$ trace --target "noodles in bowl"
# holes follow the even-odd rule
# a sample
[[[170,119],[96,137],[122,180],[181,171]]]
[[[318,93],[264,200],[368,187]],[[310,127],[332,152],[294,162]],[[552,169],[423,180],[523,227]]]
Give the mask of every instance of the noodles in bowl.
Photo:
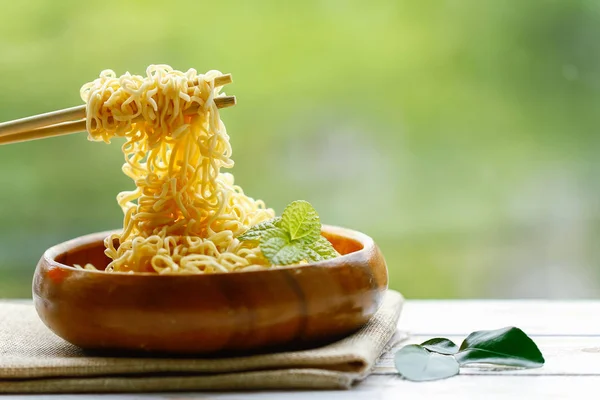
[[[123,138],[124,172],[135,184],[133,190],[118,194],[117,200],[123,211],[123,229],[84,236],[52,247],[45,252],[37,266],[33,282],[33,296],[36,309],[44,323],[60,337],[83,348],[190,354],[209,354],[223,351],[244,352],[311,344],[337,339],[362,327],[377,310],[387,287],[387,270],[384,258],[372,239],[361,233],[338,227],[322,226],[316,211],[306,201],[293,201],[279,217],[261,201],[248,197],[225,170],[233,166],[229,138],[219,115],[219,105],[223,103],[223,75],[216,70],[201,75],[192,69],[182,73],[164,65],[149,66],[145,77],[128,74],[118,77],[111,71],[102,72],[99,78],[83,86],[80,93],[86,104],[87,129],[91,140],[109,142],[114,138]]]

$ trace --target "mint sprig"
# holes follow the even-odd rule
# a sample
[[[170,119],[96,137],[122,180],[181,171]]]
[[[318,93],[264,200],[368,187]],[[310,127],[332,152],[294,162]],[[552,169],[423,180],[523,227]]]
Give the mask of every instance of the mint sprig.
[[[311,204],[302,200],[298,200],[291,203],[287,206],[281,216],[255,225],[238,237],[239,241],[257,241],[264,256],[274,265],[288,265],[298,263],[302,261],[315,262],[330,259],[340,255],[325,237],[321,236],[321,224],[318,214]]]
[[[508,327],[500,329],[473,332],[465,339],[460,347],[448,339],[442,338],[431,339],[419,345],[408,345],[399,350],[395,355],[395,363],[398,373],[407,380],[422,381],[442,379],[457,375],[460,367],[473,363],[499,365],[522,368],[535,368],[543,366],[545,362],[543,355],[533,340],[520,329],[515,327]]]

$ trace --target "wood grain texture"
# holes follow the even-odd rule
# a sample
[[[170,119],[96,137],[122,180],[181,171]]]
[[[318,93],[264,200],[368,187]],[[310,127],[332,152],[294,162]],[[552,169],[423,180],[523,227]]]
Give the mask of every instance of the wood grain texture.
[[[206,275],[169,275],[108,273],[75,269],[70,265],[92,263],[98,267],[106,267],[108,260],[103,253],[103,241],[111,232],[106,232],[85,236],[53,247],[46,251],[37,267],[33,283],[33,296],[36,309],[44,323],[59,336],[74,344],[87,349],[122,350],[190,354],[239,353],[303,347],[336,339],[359,329],[377,311],[387,286],[387,269],[383,256],[371,238],[358,232],[324,225],[323,233],[343,256],[330,260],[298,267],[286,267],[267,270]]]
[[[400,321],[402,329],[410,332],[415,335],[431,336],[435,335],[442,336],[461,335],[465,336],[472,331],[488,329],[495,329],[505,326],[518,326],[530,335],[557,335],[570,336],[591,335],[600,336],[600,302],[596,300],[530,300],[413,300],[404,309]]]

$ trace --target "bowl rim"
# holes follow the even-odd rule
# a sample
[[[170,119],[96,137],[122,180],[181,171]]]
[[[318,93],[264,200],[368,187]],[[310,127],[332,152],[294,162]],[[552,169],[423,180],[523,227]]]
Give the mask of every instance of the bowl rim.
[[[269,268],[243,271],[221,272],[217,272],[209,274],[160,274],[149,272],[132,273],[119,271],[108,274],[100,270],[95,271],[76,268],[72,266],[56,261],[56,257],[73,249],[91,245],[104,240],[108,236],[122,231],[121,229],[102,231],[80,236],[55,245],[47,249],[42,255],[42,259],[49,267],[64,269],[79,273],[98,274],[105,276],[154,277],[169,278],[182,277],[189,279],[191,277],[207,277],[219,275],[262,273],[285,270],[302,269],[311,267],[316,268],[329,268],[337,266],[347,265],[350,262],[367,259],[376,246],[374,240],[369,236],[361,232],[352,229],[336,226],[322,224],[322,233],[339,236],[356,241],[363,247],[359,250],[336,257],[332,259],[299,265],[278,266],[274,268]]]

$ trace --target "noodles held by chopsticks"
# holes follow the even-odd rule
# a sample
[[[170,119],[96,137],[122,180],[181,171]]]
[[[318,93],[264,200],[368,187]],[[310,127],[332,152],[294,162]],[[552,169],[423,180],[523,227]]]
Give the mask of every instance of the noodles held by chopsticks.
[[[117,200],[124,213],[123,231],[105,239],[106,254],[111,260],[106,272],[209,273],[269,267],[269,263],[263,256],[256,243],[238,241],[235,237],[254,225],[274,217],[274,210],[266,208],[263,202],[246,196],[230,174],[221,172],[221,168],[232,168],[230,140],[214,101],[221,89],[214,86],[214,79],[222,75],[219,71],[210,71],[203,75],[191,69],[186,72],[177,71],[166,65],[151,65],[144,76],[125,74],[119,77],[112,71],[104,70],[99,78],[81,88],[81,97],[87,104],[87,128],[90,140],[109,142],[114,137],[124,137],[126,141],[122,148],[125,158],[123,172],[135,182],[135,190],[118,193]]]

